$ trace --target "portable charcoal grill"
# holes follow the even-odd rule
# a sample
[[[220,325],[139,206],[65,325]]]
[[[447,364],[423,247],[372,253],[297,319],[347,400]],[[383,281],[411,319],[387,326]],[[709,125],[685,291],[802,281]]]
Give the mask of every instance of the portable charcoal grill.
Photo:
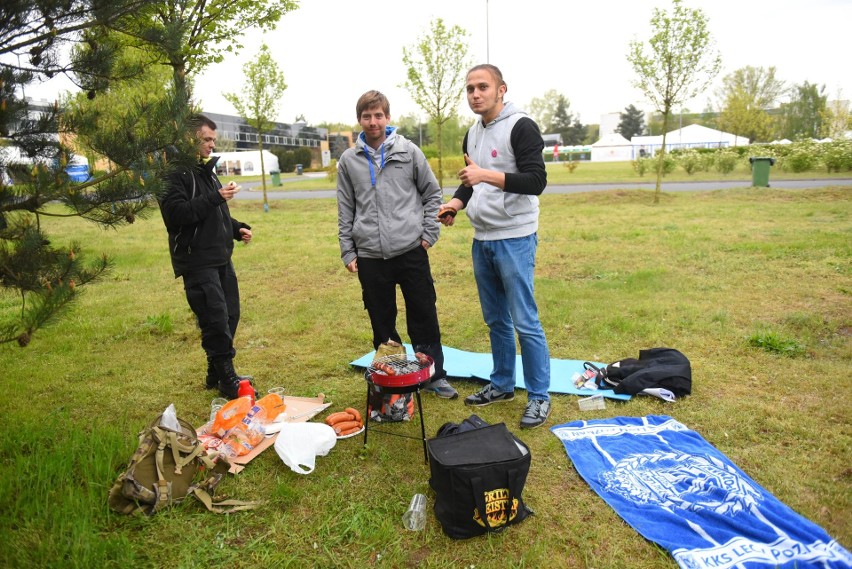
[[[427,383],[434,373],[434,361],[430,356],[419,353],[414,355],[404,354],[396,354],[380,357],[369,366],[365,375],[367,382],[367,402],[365,407],[364,436],[364,446],[367,444],[370,420],[369,407],[370,393],[371,389],[383,394],[401,394],[414,393],[420,420],[421,437],[417,437],[395,432],[373,428],[374,431],[407,438],[421,438],[423,446],[424,459],[428,464],[428,456],[425,429],[420,393],[421,388]]]
[[[423,354],[412,355],[404,354],[394,354],[379,358],[370,365],[368,369],[370,379],[373,383],[382,387],[410,387],[428,381],[434,373],[434,361],[430,356]]]

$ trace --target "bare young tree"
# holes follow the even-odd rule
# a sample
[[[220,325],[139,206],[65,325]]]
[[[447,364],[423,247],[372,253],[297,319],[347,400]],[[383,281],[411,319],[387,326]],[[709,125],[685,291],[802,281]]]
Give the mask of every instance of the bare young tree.
[[[673,108],[688,101],[704,90],[719,72],[721,65],[721,56],[716,48],[708,27],[708,19],[700,9],[690,9],[683,6],[681,0],[673,0],[671,13],[655,7],[651,21],[652,35],[647,44],[637,40],[630,41],[627,57],[638,78],[631,83],[643,92],[663,116],[663,135],[661,152],[657,158],[657,176],[654,203],[658,203],[666,148],[666,137]]]
[[[269,51],[268,46],[264,43],[260,48],[257,58],[246,65],[245,72],[246,82],[242,91],[242,96],[232,93],[225,93],[224,97],[233,105],[239,115],[246,119],[249,125],[257,131],[258,141],[258,149],[260,153],[264,211],[269,212],[267,193],[266,176],[263,153],[263,135],[272,127],[277,116],[276,108],[287,86],[283,75]]]
[[[451,117],[455,116],[464,92],[466,72],[472,66],[468,55],[467,32],[458,25],[448,29],[441,18],[431,21],[430,30],[426,35],[418,38],[418,42],[413,46],[403,48],[403,61],[407,69],[407,80],[404,85],[411,95],[413,100],[425,111],[436,128],[436,142],[438,150],[438,174],[439,184],[443,183],[443,160],[442,127]]]

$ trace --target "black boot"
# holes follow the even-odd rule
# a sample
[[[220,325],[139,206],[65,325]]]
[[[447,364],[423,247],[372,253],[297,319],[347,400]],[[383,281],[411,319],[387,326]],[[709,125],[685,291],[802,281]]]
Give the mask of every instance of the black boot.
[[[236,373],[233,366],[233,361],[230,359],[221,360],[213,362],[213,366],[218,380],[217,386],[221,395],[230,400],[237,398],[239,386],[241,379]],[[255,398],[257,397],[257,393],[255,389]]]
[[[206,389],[216,389],[219,384],[219,376],[218,376],[213,363],[211,359],[208,358],[207,374],[206,381]],[[243,375],[237,374],[237,377],[241,380],[246,379],[253,383],[253,376]]]

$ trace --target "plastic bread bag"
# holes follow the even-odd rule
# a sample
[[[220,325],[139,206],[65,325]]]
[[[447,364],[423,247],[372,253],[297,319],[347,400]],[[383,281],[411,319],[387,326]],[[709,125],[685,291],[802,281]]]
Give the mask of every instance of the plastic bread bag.
[[[299,423],[283,423],[274,445],[275,450],[285,464],[298,474],[309,474],[315,469],[316,456],[325,456],[335,446],[337,439],[333,428],[323,423],[316,423],[303,422]]]

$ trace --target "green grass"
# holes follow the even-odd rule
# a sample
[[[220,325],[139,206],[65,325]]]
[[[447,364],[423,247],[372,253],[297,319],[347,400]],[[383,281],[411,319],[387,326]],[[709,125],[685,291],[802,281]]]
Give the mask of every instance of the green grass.
[[[641,176],[636,173],[629,162],[579,162],[577,168],[572,172],[565,166],[566,162],[560,163],[546,163],[549,185],[596,184],[610,184],[627,183],[634,184],[656,184],[656,175],[652,172]],[[735,170],[724,176],[715,171],[699,172],[689,175],[680,166],[674,172],[663,177],[663,183],[667,182],[748,181],[752,181],[752,174],[747,159],[739,160]],[[267,180],[267,191],[303,191],[336,189],[336,184],[325,177],[316,177],[298,176],[294,173],[283,173],[281,179],[296,179],[296,181],[284,182],[281,186],[273,187],[269,178]],[[773,180],[846,179],[852,177],[852,171],[828,173],[822,170],[815,170],[798,173],[788,172],[773,166],[770,170],[770,185]],[[448,190],[459,183],[455,171],[446,171],[446,165],[442,186]],[[261,176],[246,176],[239,179],[243,181],[259,181]],[[258,186],[251,191],[261,191]]]
[[[115,270],[99,284],[87,287],[72,311],[53,327],[38,331],[29,347],[0,346],[0,383],[4,404],[0,433],[0,566],[7,567],[602,567],[676,567],[670,556],[632,530],[579,477],[549,426],[585,418],[669,414],[695,430],[784,503],[821,526],[848,549],[852,544],[852,414],[851,364],[852,187],[801,190],[753,189],[665,193],[655,207],[650,191],[615,191],[543,196],[535,291],[553,357],[607,361],[636,356],[641,348],[676,347],[692,360],[694,395],[672,404],[640,397],[627,402],[608,401],[606,410],[580,413],[574,396],[555,395],[548,426],[528,432],[516,428],[527,398],[475,411],[488,422],[504,422],[531,447],[533,460],[524,498],[537,515],[501,534],[457,542],[445,537],[431,514],[424,533],[405,532],[400,520],[414,492],[432,496],[419,442],[376,433],[364,449],[361,437],[343,440],[306,477],[291,472],[271,449],[219,486],[220,493],[242,500],[265,499],[262,509],[225,516],[214,515],[192,500],[147,519],[121,517],[107,510],[106,494],[133,451],[138,431],[173,402],[179,416],[198,426],[206,419],[214,392],[203,389],[206,366],[194,320],[168,261],[166,234],[158,214],[114,232],[72,219],[51,219],[49,230],[57,244],[73,236],[92,256],[103,251],[114,257]],[[255,239],[234,252],[243,301],[237,341],[237,370],[254,375],[261,390],[280,384],[297,397],[324,394],[334,410],[365,404],[364,378],[347,363],[370,350],[370,330],[356,277],[347,273],[338,256],[335,200],[273,201],[267,214],[258,202],[232,202],[234,216],[252,225]],[[430,253],[445,345],[478,353],[489,349],[470,267],[471,228],[463,213]],[[473,412],[461,403],[424,397],[427,430],[432,434],[446,421],[458,422]],[[453,380],[463,397],[481,386],[481,382]],[[0,307],[11,310],[16,298],[0,295]],[[416,424],[388,426],[410,434]]]

